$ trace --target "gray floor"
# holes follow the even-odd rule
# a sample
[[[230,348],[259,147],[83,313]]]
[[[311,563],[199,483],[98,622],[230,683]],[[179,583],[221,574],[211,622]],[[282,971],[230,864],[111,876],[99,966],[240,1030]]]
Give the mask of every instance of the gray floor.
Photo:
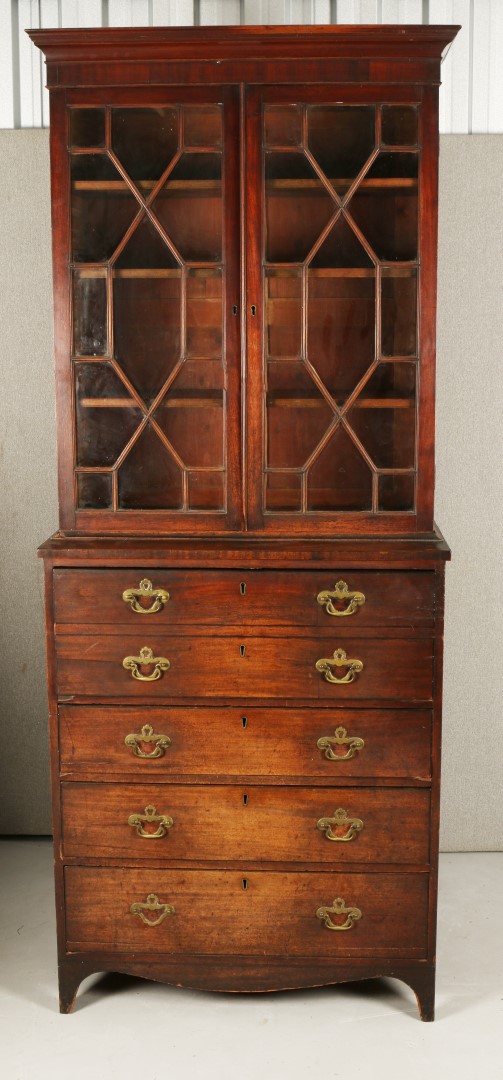
[[[0,1059],[5,1080],[85,1080],[248,1080],[378,1080],[379,1076],[392,1080],[441,1080],[503,1080],[503,854],[445,854],[441,861],[437,1002],[437,1021],[433,1024],[420,1024],[412,991],[392,979],[338,988],[267,995],[221,995],[174,989],[120,976],[94,976],[83,982],[73,1015],[60,1017],[57,1008],[51,846],[47,840],[1,841],[2,897],[0,907]]]

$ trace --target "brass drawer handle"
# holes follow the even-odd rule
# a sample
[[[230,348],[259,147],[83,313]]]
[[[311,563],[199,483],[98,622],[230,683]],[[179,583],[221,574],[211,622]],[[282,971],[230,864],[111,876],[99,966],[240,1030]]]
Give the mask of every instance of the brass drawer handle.
[[[364,666],[362,661],[358,659],[347,659],[346,652],[342,649],[335,650],[332,658],[322,658],[317,660],[316,665],[316,670],[323,673],[326,680],[331,683],[341,684],[345,684],[353,682]],[[332,667],[348,669],[345,675],[341,678],[334,676],[331,670]]]
[[[332,906],[327,906],[319,907],[316,912],[316,916],[323,921],[329,930],[340,931],[349,930],[353,928],[354,923],[362,918],[362,913],[360,909],[356,907],[346,907],[345,902],[342,898],[335,898]],[[342,923],[333,923],[330,917],[331,913],[337,916],[346,915],[346,920]]]
[[[137,613],[146,614],[151,614],[160,610],[164,604],[168,602],[170,597],[168,592],[162,589],[154,589],[152,582],[148,579],[141,580],[137,589],[127,589],[122,593],[122,598],[125,603],[129,603],[132,610]],[[144,606],[138,601],[142,599],[151,599],[152,603],[150,607]]]
[[[320,592],[317,596],[317,602],[324,607],[327,613],[332,616],[340,617],[352,615],[361,607],[365,604],[366,598],[362,592],[356,591],[349,591],[347,583],[341,580],[336,583],[333,590],[325,590]],[[335,607],[333,601],[350,601],[343,610]]]
[[[331,841],[346,842],[353,840],[363,828],[364,824],[361,819],[349,817],[346,810],[342,808],[337,808],[332,817],[323,817],[318,820],[317,827],[320,831],[324,832],[327,839]],[[347,831],[338,833],[332,830],[332,826],[336,829],[344,829]]]
[[[170,669],[170,663],[167,658],[159,657],[154,657],[151,648],[145,646],[140,649],[139,657],[129,656],[125,657],[122,663],[124,668],[131,671],[132,677],[140,681],[155,681],[161,678],[162,672]],[[151,666],[154,665],[154,670],[151,674],[147,675],[142,674],[139,668],[145,666]]]
[[[136,902],[132,903],[129,910],[131,914],[138,915],[144,924],[149,927],[155,927],[161,924],[167,916],[175,913],[175,909],[173,905],[168,903],[161,903],[157,895],[152,893],[147,896],[146,902]],[[154,912],[161,912],[156,919],[150,918],[145,912],[156,913]]]
[[[324,751],[324,755],[328,760],[337,761],[344,761],[349,760],[354,757],[356,753],[363,749],[365,744],[363,739],[359,737],[348,736],[347,731],[344,726],[340,726],[335,729],[334,736],[321,737],[317,742],[317,747]],[[348,746],[347,752],[343,754],[336,753],[331,747],[337,747]]]
[[[126,736],[124,740],[125,745],[132,748],[134,755],[144,759],[152,760],[160,757],[164,755],[165,751],[171,744],[171,739],[166,735],[156,735],[151,725],[147,724],[142,727],[140,734],[131,733]],[[145,752],[141,745],[155,743],[153,749],[149,752]]]
[[[141,837],[150,839],[163,837],[174,824],[172,817],[168,815],[157,815],[155,806],[149,804],[145,809],[143,814],[131,814],[128,818],[128,825],[135,828],[137,835]],[[156,831],[149,831],[144,829],[144,823],[149,825],[158,823]]]

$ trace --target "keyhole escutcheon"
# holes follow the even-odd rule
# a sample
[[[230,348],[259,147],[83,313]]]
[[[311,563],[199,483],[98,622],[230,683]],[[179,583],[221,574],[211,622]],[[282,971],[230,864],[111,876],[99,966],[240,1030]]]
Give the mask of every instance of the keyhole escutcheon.
[[[243,657],[246,655],[246,646],[244,645],[240,645],[240,656]]]
[[[253,304],[251,306],[251,314],[254,318],[256,315],[256,310],[257,312],[256,306],[257,305]]]
[[[243,805],[246,807],[248,804],[248,794],[244,793],[242,797]]]

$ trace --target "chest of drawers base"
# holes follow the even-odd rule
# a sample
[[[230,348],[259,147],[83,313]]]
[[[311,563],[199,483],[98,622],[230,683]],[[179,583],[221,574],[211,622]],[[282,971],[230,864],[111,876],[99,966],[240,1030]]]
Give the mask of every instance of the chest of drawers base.
[[[308,571],[304,549],[242,551],[195,550],[188,541],[184,551],[125,541],[108,552],[106,543],[53,540],[42,549],[46,564],[47,628],[61,1010],[70,1012],[81,980],[95,971],[119,971],[179,986],[222,991],[265,991],[314,986],[385,976],[403,980],[415,991],[422,1019],[433,1019],[444,559],[448,556],[440,537],[408,544],[367,542],[366,559],[346,542],[323,552],[311,545]]]

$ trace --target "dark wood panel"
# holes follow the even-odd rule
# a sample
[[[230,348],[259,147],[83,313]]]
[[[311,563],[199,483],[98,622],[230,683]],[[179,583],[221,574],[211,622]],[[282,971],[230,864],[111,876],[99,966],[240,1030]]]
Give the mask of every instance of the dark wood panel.
[[[105,770],[126,771],[144,779],[183,773],[196,776],[309,776],[334,782],[363,777],[415,779],[428,782],[431,775],[431,712],[423,710],[357,710],[340,709],[336,711],[284,708],[266,709],[253,707],[247,710],[232,707],[212,708],[157,708],[61,706],[59,712],[61,766],[63,770],[74,767],[92,769],[98,777]],[[170,745],[158,747],[153,735],[169,737]],[[145,725],[152,727],[152,736],[146,743],[140,736]],[[161,751],[157,758],[138,757],[135,748],[146,754]],[[364,746],[352,750],[349,740],[357,738]],[[139,736],[135,743],[124,744],[127,736]],[[319,748],[317,744],[321,738],[334,740]],[[346,734],[339,733],[339,743],[335,738],[336,729],[343,728]],[[335,760],[326,756],[327,750],[337,755]]]
[[[421,1019],[428,1022],[434,1019],[435,960],[389,957],[348,959],[316,957],[231,957],[219,956],[217,965],[211,956],[155,954],[138,954],[108,950],[101,947],[94,951],[64,953],[59,962],[60,1008],[64,1014],[72,1011],[78,988],[83,979],[96,972],[119,972],[180,987],[231,992],[257,992],[316,987],[384,977],[402,980],[411,987],[416,997]],[[391,983],[383,990],[388,995]],[[375,1000],[373,989],[368,996]],[[96,988],[94,984],[92,991],[95,1000]],[[334,994],[334,1008],[338,1005]]]
[[[428,856],[429,816],[429,791],[418,789],[377,789],[271,788],[259,786],[217,786],[97,784],[67,783],[62,788],[63,826],[63,851],[65,857],[117,857],[150,859],[229,861],[237,859],[265,862],[317,863],[340,867],[350,863],[427,863]],[[346,811],[344,822],[337,817],[322,829],[317,824],[323,819],[332,819],[339,808]],[[131,815],[140,815],[142,821],[138,826],[127,823]],[[156,808],[154,821],[144,820],[150,807]],[[329,839],[329,835],[340,837],[352,835],[351,839]],[[164,816],[169,820],[165,827],[158,819]]]
[[[144,631],[137,638],[129,636],[63,636],[56,640],[58,689],[60,696],[89,696],[99,701],[103,697],[143,698],[154,703],[158,696],[256,698],[263,697],[327,699],[337,703],[371,698],[426,702],[432,698],[433,645],[430,639],[344,639],[343,632],[300,638],[246,637],[246,644],[237,637],[177,637]],[[332,685],[316,667],[317,660],[330,658],[347,644],[347,661],[358,660],[365,666],[352,682]],[[169,666],[156,681],[138,681],[122,664],[128,656],[139,660],[141,647],[151,648],[154,659],[169,660]],[[151,666],[138,669],[148,676],[155,669]],[[338,678],[345,677],[343,668],[334,668]]]
[[[337,574],[343,569],[416,569],[431,568],[450,559],[450,549],[436,525],[431,533],[408,538],[365,536],[333,537],[329,539],[307,538],[275,540],[248,534],[230,539],[145,537],[137,536],[64,536],[55,534],[37,549],[39,556],[53,562],[55,566],[92,566],[116,568],[118,563],[131,568],[167,566],[173,568],[182,565],[223,569],[227,567],[258,568],[273,567],[305,569],[317,567]]]
[[[65,873],[67,905],[67,947],[94,946],[119,950],[126,947],[138,952],[245,955],[264,954],[275,955],[353,957],[384,954],[426,956],[426,903],[428,875],[337,873],[279,873],[207,871],[181,871],[134,869],[108,870],[68,866]],[[339,896],[348,907],[358,907],[362,916],[348,931],[332,932],[316,914],[319,907],[332,905]],[[149,893],[157,896],[161,904],[171,904],[176,910],[155,927],[147,926],[129,910],[133,902],[145,902]]]
[[[433,572],[383,573],[359,570],[345,576],[349,593],[357,591],[364,595],[365,603],[357,605],[349,615],[330,615],[326,605],[316,602],[320,592],[333,591],[341,576],[335,571],[291,573],[287,571],[189,571],[159,568],[145,570],[140,567],[136,572],[128,569],[86,570],[54,569],[55,613],[57,623],[123,623],[137,626],[139,632],[178,624],[249,625],[290,625],[330,627],[334,632],[356,626],[432,626],[434,615],[434,576]],[[153,586],[152,597],[135,597],[137,606],[150,607],[155,604],[155,590],[160,589],[169,592],[169,599],[147,617],[122,599],[125,590],[138,589],[142,579],[148,579]],[[350,595],[347,600],[334,598],[331,605],[337,610],[344,611],[352,605]]]

